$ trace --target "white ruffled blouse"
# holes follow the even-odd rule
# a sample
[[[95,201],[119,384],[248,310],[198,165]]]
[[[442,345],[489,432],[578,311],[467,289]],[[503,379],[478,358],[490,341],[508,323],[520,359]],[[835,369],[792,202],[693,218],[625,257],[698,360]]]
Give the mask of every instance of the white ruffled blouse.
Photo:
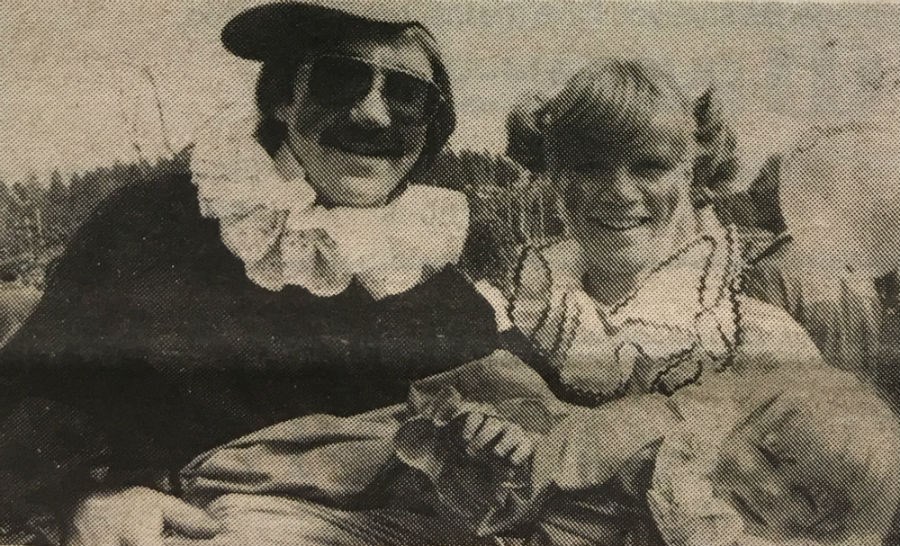
[[[372,208],[324,207],[316,203],[316,192],[306,180],[303,168],[292,155],[283,148],[273,157],[269,156],[254,137],[258,114],[233,107],[219,118],[197,139],[191,161],[192,179],[197,188],[201,215],[219,220],[222,241],[232,253],[244,263],[247,277],[259,286],[276,291],[287,285],[301,286],[315,295],[325,297],[342,293],[355,279],[376,299],[404,292],[425,280],[429,274],[458,261],[466,238],[469,220],[468,205],[464,194],[442,188],[413,185],[386,206]]]
[[[526,335],[535,347],[547,360],[564,388],[584,398],[600,403],[629,392],[671,392],[696,380],[707,369],[720,369],[726,365],[737,343],[739,323],[736,302],[741,264],[739,247],[733,233],[720,225],[709,210],[700,211],[700,235],[651,272],[637,289],[612,307],[604,308],[583,290],[580,247],[575,241],[567,240],[548,247],[527,250],[520,264],[514,296],[505,310],[513,325]]]

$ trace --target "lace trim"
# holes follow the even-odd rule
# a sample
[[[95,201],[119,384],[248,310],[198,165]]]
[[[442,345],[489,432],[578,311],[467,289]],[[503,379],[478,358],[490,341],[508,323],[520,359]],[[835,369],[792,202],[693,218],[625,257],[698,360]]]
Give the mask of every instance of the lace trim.
[[[385,207],[362,209],[342,207],[328,209],[316,204],[316,193],[306,180],[303,168],[292,155],[281,149],[273,160],[263,149],[252,135],[259,115],[243,106],[236,106],[225,111],[197,141],[192,157],[192,180],[197,187],[201,213],[206,217],[219,219],[221,240],[234,255],[243,261],[248,278],[260,286],[276,292],[286,285],[302,286],[317,296],[332,296],[345,291],[355,279],[376,299],[404,292],[424,281],[427,275],[459,260],[468,230],[469,214],[466,198],[458,192],[434,187],[412,186]]]
[[[643,385],[645,389],[670,394],[698,380],[707,369],[722,370],[730,364],[741,337],[740,316],[737,299],[741,266],[741,250],[732,227],[708,226],[705,233],[681,248],[651,272],[646,281],[607,311],[597,308],[587,310],[571,303],[573,294],[592,302],[580,287],[568,286],[559,279],[570,277],[568,269],[560,276],[546,254],[554,245],[527,248],[521,257],[513,276],[516,289],[505,309],[513,322],[531,341],[537,354],[545,360],[549,374],[567,397],[602,403]],[[649,283],[664,283],[666,271],[704,247],[704,254],[696,257],[699,271],[696,287],[686,288],[694,293],[690,305],[698,309],[686,321],[676,324],[648,319],[639,307],[637,316],[628,316],[630,305],[641,297],[653,297],[644,291]],[[607,368],[593,380],[584,376],[578,384],[573,383],[572,373],[589,373],[585,364],[574,364],[568,359],[579,336],[585,335],[606,337],[610,340],[597,347],[595,365]],[[600,330],[589,334],[581,329],[599,329],[597,324],[586,324],[584,312],[596,312]],[[623,362],[623,348],[632,345],[631,362]],[[644,380],[635,381],[634,375],[639,368]],[[550,320],[562,315],[559,324],[551,325]],[[619,371],[613,373],[609,366],[615,366]],[[611,381],[618,372],[620,380]],[[648,350],[647,341],[655,350]]]

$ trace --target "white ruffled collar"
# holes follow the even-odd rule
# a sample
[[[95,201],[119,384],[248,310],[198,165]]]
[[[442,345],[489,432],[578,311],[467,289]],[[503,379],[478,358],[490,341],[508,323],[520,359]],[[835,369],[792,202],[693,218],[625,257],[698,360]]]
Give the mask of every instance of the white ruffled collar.
[[[582,285],[581,249],[575,241],[569,240],[526,252],[516,276],[517,286],[508,310],[512,323],[532,340],[539,352],[544,353],[565,387],[600,402],[623,393],[628,388],[643,392],[652,390],[671,391],[696,380],[707,365],[723,365],[737,343],[737,318],[733,299],[741,265],[739,247],[731,230],[721,226],[710,210],[700,210],[700,235],[649,274],[637,289],[611,307],[602,307],[585,292]],[[551,319],[560,315],[559,328],[550,324]],[[705,361],[697,359],[698,354],[704,355]]]
[[[743,517],[731,504],[714,495],[710,475],[715,467],[722,442],[736,422],[737,409],[734,405],[722,404],[719,398],[719,406],[702,408],[702,417],[698,416],[685,422],[665,438],[657,455],[651,488],[647,494],[648,504],[660,534],[668,546],[826,546],[819,541],[798,539],[777,543],[746,533]],[[838,543],[828,543],[829,546],[880,546],[881,540],[875,536],[863,537],[854,536]]]
[[[429,274],[458,261],[468,232],[469,213],[466,198],[461,193],[441,188],[413,185],[386,206],[374,208],[324,207],[316,203],[316,193],[306,180],[303,168],[292,155],[281,150],[273,161],[254,137],[258,114],[245,108],[230,108],[196,140],[191,160],[192,180],[197,187],[201,215],[219,220],[221,240],[232,253],[243,261],[248,278],[261,287],[276,291],[287,285],[301,286],[317,296],[333,296],[346,290],[352,282],[357,281],[376,299],[404,292],[425,280]]]
[[[716,306],[727,296],[728,284],[739,266],[738,251],[734,234],[718,223],[711,209],[701,209],[698,214],[701,234],[649,273],[636,289],[606,309],[594,301],[594,305],[602,314],[605,322],[612,328],[620,329],[630,323],[638,322],[685,330],[694,330],[693,316],[702,311]],[[567,240],[540,250],[541,255],[550,269],[555,285],[583,291],[582,280],[581,249],[575,241]]]

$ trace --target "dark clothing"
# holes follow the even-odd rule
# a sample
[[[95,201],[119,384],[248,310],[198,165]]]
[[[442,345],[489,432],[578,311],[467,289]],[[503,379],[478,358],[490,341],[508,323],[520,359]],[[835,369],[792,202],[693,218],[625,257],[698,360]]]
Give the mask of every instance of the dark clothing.
[[[58,264],[48,273],[46,294],[32,315],[0,355],[4,387],[0,457],[0,517],[69,499],[87,487],[152,482],[171,475],[197,454],[229,440],[286,419],[312,413],[353,414],[405,400],[411,380],[435,374],[490,353],[498,344],[493,310],[458,272],[449,267],[409,291],[376,301],[358,284],[334,297],[320,298],[295,285],[273,293],[254,284],[245,276],[244,265],[221,243],[217,221],[200,217],[195,188],[186,175],[129,187],[117,194],[79,232]]]

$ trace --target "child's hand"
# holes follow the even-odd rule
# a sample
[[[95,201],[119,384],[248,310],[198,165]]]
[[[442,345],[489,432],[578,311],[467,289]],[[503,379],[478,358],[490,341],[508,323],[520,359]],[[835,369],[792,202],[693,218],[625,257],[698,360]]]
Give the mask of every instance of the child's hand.
[[[523,428],[514,423],[498,418],[475,412],[462,415],[461,439],[466,453],[474,457],[496,457],[513,466],[520,466],[527,462],[533,454],[533,444]]]

